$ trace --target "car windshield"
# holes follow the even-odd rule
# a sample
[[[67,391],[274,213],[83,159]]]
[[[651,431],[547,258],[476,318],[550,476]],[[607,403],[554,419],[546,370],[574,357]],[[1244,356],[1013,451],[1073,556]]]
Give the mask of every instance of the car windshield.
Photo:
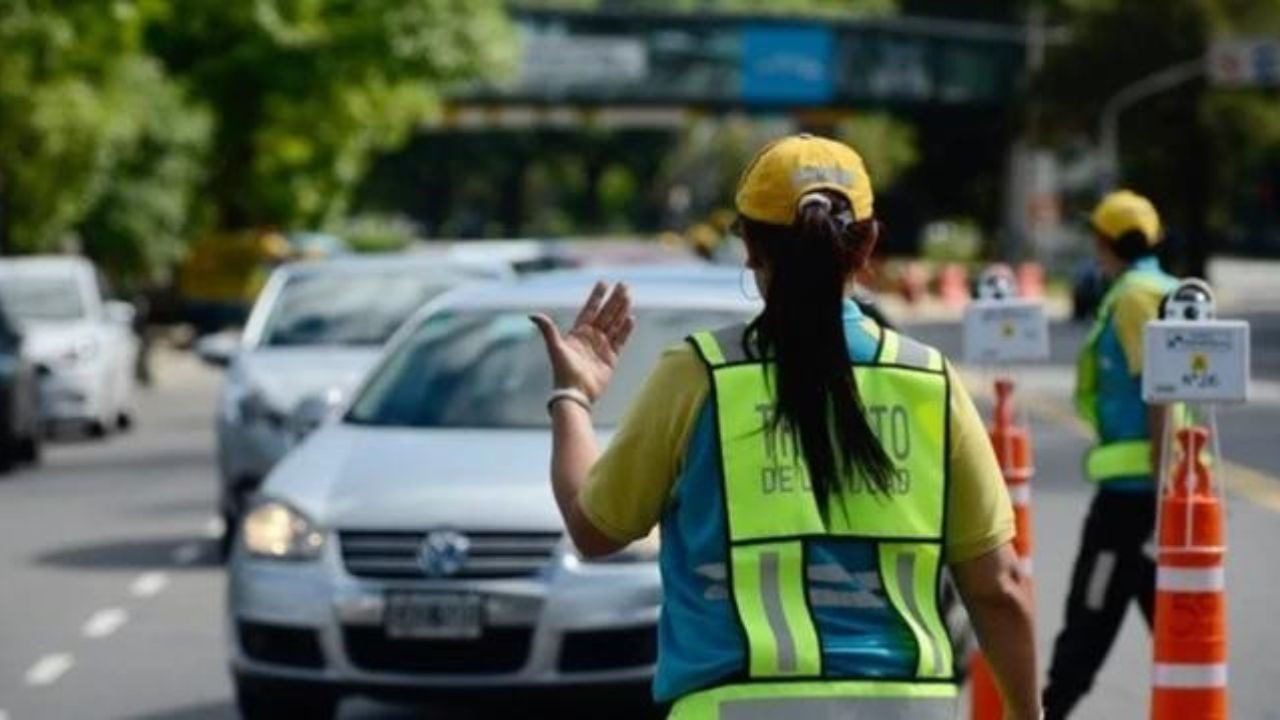
[[[359,424],[408,427],[541,428],[550,424],[544,405],[553,381],[541,338],[528,318],[528,310],[482,310],[438,313],[429,319],[382,364],[352,407],[347,420]],[[635,327],[609,389],[595,409],[594,416],[601,425],[616,425],[627,405],[637,392],[662,351],[695,331],[720,327],[746,319],[743,314],[716,310],[638,308]],[[573,314],[567,310],[552,315],[561,327],[567,326]]]
[[[85,305],[79,285],[72,275],[39,275],[5,274],[0,280],[0,301],[11,316],[20,321],[71,321],[83,318],[86,314]]]
[[[421,268],[346,273],[330,272],[294,275],[287,280],[267,320],[260,344],[274,347],[328,345],[366,346],[381,345],[419,307],[455,283],[438,272],[423,272]]]

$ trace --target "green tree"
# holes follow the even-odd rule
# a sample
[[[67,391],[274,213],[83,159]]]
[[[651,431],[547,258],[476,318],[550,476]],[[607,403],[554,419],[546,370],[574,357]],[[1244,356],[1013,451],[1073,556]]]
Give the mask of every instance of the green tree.
[[[148,33],[150,47],[217,112],[209,195],[221,225],[232,227],[267,224],[289,227],[323,225],[339,220],[347,210],[354,187],[363,176],[376,152],[402,145],[410,130],[438,111],[441,88],[500,70],[510,57],[509,25],[498,0],[257,0],[245,2],[204,1],[173,3]]]
[[[117,163],[135,153],[144,137],[148,120],[143,109],[151,95],[163,96],[180,105],[181,95],[157,63],[142,52],[141,31],[157,4],[144,0],[115,2],[106,6],[93,0],[0,0],[0,137],[0,248],[30,252],[54,249],[96,205],[110,186]]]

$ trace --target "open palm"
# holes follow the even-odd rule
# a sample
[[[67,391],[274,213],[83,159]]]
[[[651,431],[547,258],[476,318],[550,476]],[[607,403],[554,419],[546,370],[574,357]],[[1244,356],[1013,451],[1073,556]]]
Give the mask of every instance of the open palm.
[[[554,381],[557,388],[572,388],[582,391],[593,403],[603,394],[612,378],[620,353],[634,326],[629,291],[625,285],[619,284],[612,287],[602,282],[596,284],[568,332],[562,334],[551,319],[542,313],[530,317],[542,333],[553,370]]]

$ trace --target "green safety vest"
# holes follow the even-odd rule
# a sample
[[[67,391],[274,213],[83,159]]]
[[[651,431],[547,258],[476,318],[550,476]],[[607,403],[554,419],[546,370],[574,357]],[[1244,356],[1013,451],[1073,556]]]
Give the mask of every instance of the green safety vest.
[[[852,365],[863,406],[898,472],[889,494],[869,492],[861,476],[832,499],[825,524],[809,486],[803,459],[787,432],[776,431],[771,421],[775,406],[765,363],[750,359],[743,346],[743,325],[714,332],[697,333],[690,339],[709,370],[717,414],[716,425],[725,500],[730,595],[743,633],[747,659],[742,680],[694,692],[675,703],[671,717],[680,720],[763,720],[767,718],[953,718],[954,712],[953,648],[938,606],[948,478],[949,381],[939,352],[885,328],[875,363]],[[873,545],[889,604],[909,630],[919,650],[913,677],[886,679],[851,678],[831,674],[823,668],[823,637],[809,604],[810,579],[805,575],[810,542],[854,540]]]
[[[1170,280],[1162,274],[1143,270],[1133,270],[1122,275],[1104,296],[1099,306],[1096,320],[1078,357],[1075,396],[1076,409],[1081,418],[1093,428],[1097,436],[1101,438],[1098,412],[1098,353],[1101,336],[1114,314],[1115,304],[1120,295],[1134,287],[1162,295],[1173,289]],[[1149,439],[1109,442],[1098,442],[1085,456],[1085,476],[1093,482],[1105,482],[1113,479],[1154,474],[1150,456],[1151,444]],[[1181,408],[1175,407],[1173,416],[1175,423],[1181,415]]]

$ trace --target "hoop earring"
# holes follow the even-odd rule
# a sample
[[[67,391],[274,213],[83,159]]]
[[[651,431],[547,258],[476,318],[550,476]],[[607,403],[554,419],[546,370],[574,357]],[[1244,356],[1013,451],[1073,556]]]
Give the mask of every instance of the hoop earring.
[[[747,268],[743,267],[740,272],[740,291],[744,298],[749,301],[757,301],[762,299],[760,294],[757,292],[753,294],[748,292],[747,273]]]

